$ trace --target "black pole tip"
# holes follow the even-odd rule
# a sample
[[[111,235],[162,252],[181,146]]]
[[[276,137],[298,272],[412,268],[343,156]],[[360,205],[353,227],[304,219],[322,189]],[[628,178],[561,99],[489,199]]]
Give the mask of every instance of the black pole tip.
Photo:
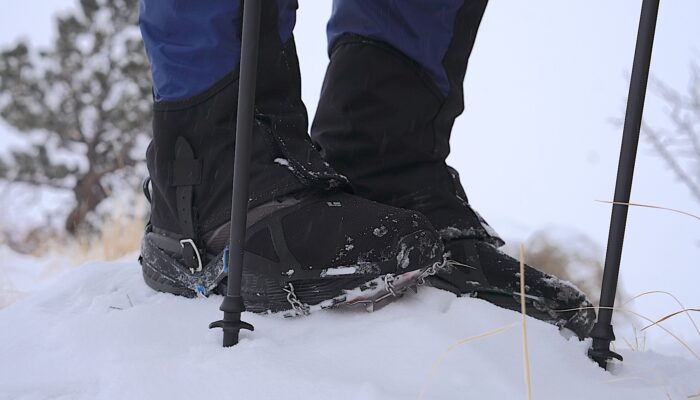
[[[209,326],[210,329],[217,328],[221,328],[224,334],[223,343],[223,347],[230,347],[235,345],[238,343],[240,330],[244,329],[254,331],[254,326],[241,320],[241,314],[245,309],[242,297],[225,296],[220,309],[225,312],[223,320],[212,322]]]
[[[611,350],[606,346],[597,349],[595,345],[588,350],[588,357],[592,360],[596,362],[601,368],[607,370],[608,365],[609,361],[615,359],[623,362],[623,357],[619,354]]]
[[[609,349],[611,342],[615,340],[615,336],[613,328],[611,324],[600,321],[600,314],[599,319],[594,326],[590,333],[590,337],[593,339],[591,348],[588,351],[588,356],[602,368],[607,370],[608,362],[614,359],[621,361],[623,361],[623,356]]]
[[[212,322],[209,326],[210,329],[217,328],[221,328],[224,334],[223,343],[223,347],[230,347],[236,345],[239,340],[239,332],[243,329],[254,331],[253,325],[240,320],[240,314],[237,315],[238,320],[236,320],[236,316],[228,316],[232,319],[227,319],[227,313],[225,313],[223,320]]]

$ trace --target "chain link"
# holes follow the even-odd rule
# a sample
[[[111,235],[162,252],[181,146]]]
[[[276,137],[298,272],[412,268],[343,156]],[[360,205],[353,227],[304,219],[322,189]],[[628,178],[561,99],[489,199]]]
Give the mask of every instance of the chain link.
[[[395,288],[393,283],[396,279],[394,275],[390,273],[388,273],[382,277],[382,280],[384,284],[386,289],[392,296],[396,297],[398,296],[395,291]]]
[[[450,261],[445,254],[442,261],[435,262],[429,267],[425,270],[423,274],[421,274],[417,281],[417,285],[420,286],[425,285],[425,278],[436,275],[440,270],[445,268],[449,264],[451,260]]]
[[[283,286],[283,291],[287,293],[286,299],[292,307],[293,310],[299,315],[307,315],[310,313],[309,306],[301,302],[298,298],[295,292],[293,284],[290,281],[284,288]]]
[[[462,263],[452,259],[446,259],[445,263],[447,266],[456,267],[461,267],[465,268],[472,269],[476,270],[477,268],[473,266],[471,266],[467,264]]]
[[[296,315],[310,315],[310,307],[298,299],[293,285],[290,281],[282,289],[287,294],[286,299],[291,306]],[[416,282],[417,286],[421,286],[425,284],[425,279],[436,274],[452,262],[445,256],[442,261],[435,262],[421,273]],[[395,284],[397,277],[393,274],[389,273],[381,277],[385,289],[388,293],[378,300],[382,300],[389,296],[398,297],[408,288],[405,287],[398,291]]]

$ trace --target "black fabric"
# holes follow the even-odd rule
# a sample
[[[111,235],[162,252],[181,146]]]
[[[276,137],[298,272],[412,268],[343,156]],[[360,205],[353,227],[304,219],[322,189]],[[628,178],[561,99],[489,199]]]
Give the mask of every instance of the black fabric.
[[[291,307],[286,290],[288,284],[295,284],[299,301],[313,304],[343,296],[343,290],[356,288],[383,275],[422,271],[442,259],[443,244],[428,220],[417,212],[395,208],[350,195],[346,178],[336,173],[322,158],[306,133],[307,123],[306,111],[300,97],[300,78],[293,38],[282,45],[276,32],[276,2],[264,0],[256,101],[256,120],[252,145],[249,217],[241,290],[247,309],[252,311],[283,310]],[[152,218],[141,247],[141,263],[146,283],[154,289],[187,296],[206,295],[224,289],[226,273],[223,261],[223,252],[230,213],[237,99],[236,70],[204,92],[185,101],[154,104],[154,137],[146,156],[152,184]],[[194,270],[185,259],[193,247],[178,248],[178,241],[190,230],[182,227],[177,208],[191,202],[193,238],[203,257],[203,271]],[[193,150],[183,158],[182,143]],[[191,197],[186,193],[179,189],[191,190]],[[180,141],[180,155],[175,144]]]
[[[169,167],[174,159],[175,142],[178,137],[183,137],[191,144],[196,158],[202,161],[202,182],[194,187],[192,210],[194,214],[196,232],[200,234],[223,224],[230,218],[231,188],[235,136],[237,88],[232,78],[227,82],[221,82],[221,89],[203,101],[192,106],[179,109],[164,109],[156,106],[154,114],[153,139],[147,151],[147,163],[152,183],[152,209],[151,222],[157,227],[173,232],[183,233],[178,221],[176,208],[177,198],[176,187],[169,184]],[[262,124],[257,123],[254,130],[251,170],[250,195],[252,204],[261,203],[302,188],[301,182],[283,166],[276,164],[273,160],[284,156]]]
[[[259,312],[269,310],[276,311],[290,308],[280,289],[289,283],[293,284],[301,301],[307,304],[316,304],[340,295],[343,289],[353,289],[365,282],[386,274],[397,274],[424,269],[441,260],[443,248],[440,238],[425,217],[418,213],[381,204],[340,191],[311,193],[297,204],[275,211],[248,228],[242,290],[247,309]]]
[[[502,241],[483,226],[481,217],[471,209],[456,172],[444,163],[449,151],[449,140],[454,120],[463,110],[463,91],[462,86],[468,59],[486,5],[485,1],[467,1],[458,13],[453,38],[443,63],[450,83],[450,92],[445,98],[422,69],[415,62],[387,44],[353,34],[346,34],[335,43],[326,75],[316,116],[312,128],[312,138],[321,147],[324,158],[338,171],[348,177],[358,195],[398,207],[420,211],[428,217],[434,226],[446,239],[465,237],[479,238],[501,246]]]
[[[152,184],[152,209],[151,223],[156,227],[194,239],[199,247],[201,236],[230,220],[231,191],[237,106],[237,69],[201,94],[184,101],[155,103],[154,107],[153,128],[153,139],[147,151],[147,163]],[[346,185],[346,180],[326,164],[314,147],[307,133],[308,121],[304,105],[301,100],[300,75],[293,36],[285,43],[281,43],[277,30],[277,5],[275,1],[265,0],[263,5],[256,103],[256,120],[251,157],[250,206],[254,207],[278,197],[310,187],[326,189]],[[183,229],[178,210],[178,192],[185,185],[192,187],[191,207],[193,233]],[[192,148],[193,156],[188,162],[176,159],[176,140],[184,140]],[[197,180],[187,172],[199,172],[201,179]]]
[[[492,245],[481,240],[463,239],[446,242],[445,251],[455,263],[429,279],[432,286],[451,291],[458,295],[470,295],[478,297],[504,308],[520,312],[520,262],[499,250]],[[596,315],[584,293],[571,284],[536,269],[526,264],[524,268],[525,292],[532,302],[527,309],[527,314],[538,319],[571,329],[581,338],[587,337],[595,321]]]
[[[197,185],[201,183],[201,160],[196,160],[191,147],[183,137],[178,137],[176,141],[175,159],[172,163],[170,178],[171,185],[175,186],[177,214],[180,226],[180,230],[183,234],[184,238],[194,238],[193,206],[192,202],[193,196],[193,185]]]
[[[258,256],[266,258],[275,262],[279,262],[280,260],[276,252],[269,229],[263,229],[250,236],[246,241],[246,250]]]
[[[419,211],[426,215],[445,241],[446,251],[451,261],[447,269],[429,280],[433,285],[457,293],[477,296],[507,309],[519,311],[519,263],[496,248],[504,244],[471,207],[456,171],[444,163],[450,151],[449,141],[454,121],[464,108],[463,82],[469,57],[486,4],[485,0],[465,1],[456,19],[453,39],[443,63],[451,88],[445,97],[415,62],[387,44],[358,35],[346,34],[335,43],[324,82],[318,109],[312,128],[312,136],[328,162],[337,170],[348,177],[358,195],[386,204]],[[527,266],[525,275],[529,315],[572,330],[580,337],[586,336],[595,320],[595,312],[588,310],[562,311],[570,308],[587,307],[591,305],[579,290],[551,276]],[[475,169],[475,173],[484,173],[483,169]]]
[[[194,157],[194,153],[192,148],[184,137],[178,137],[176,140],[175,155],[175,159],[171,164],[170,184],[174,186],[191,186],[200,184],[202,178],[201,174],[202,162]]]
[[[417,212],[394,208],[336,190],[334,191],[310,191],[297,203],[271,212],[252,224],[247,231],[241,291],[247,310],[257,312],[287,310],[291,308],[285,289],[293,285],[299,301],[311,305],[343,296],[344,290],[362,289],[362,285],[387,274],[400,275],[408,272],[413,276],[442,261],[443,243],[426,218]],[[222,264],[223,253],[211,257],[201,273],[193,273],[190,267],[183,263],[178,244],[168,233],[149,227],[141,246],[141,262],[146,283],[154,289],[185,296],[204,295],[225,290],[225,271]],[[342,225],[329,224],[329,220]],[[364,289],[374,288],[365,284]]]
[[[194,226],[193,199],[193,186],[201,183],[201,160],[194,159],[194,154],[192,149],[185,138],[177,137],[175,147],[175,159],[172,161],[170,171],[170,184],[175,187],[177,217],[181,234],[183,239],[196,239]],[[197,254],[199,244],[190,242],[188,245],[183,245],[182,255],[185,264],[191,268],[199,268],[199,264],[200,260]]]
[[[295,259],[308,268],[322,269],[331,266],[355,265],[395,259],[400,250],[400,239],[418,231],[432,231],[432,227],[421,214],[412,211],[391,207],[341,192],[337,192],[316,201],[308,203],[285,216],[281,221],[289,250]],[[411,250],[417,254],[435,252],[435,243],[428,243],[428,248]]]

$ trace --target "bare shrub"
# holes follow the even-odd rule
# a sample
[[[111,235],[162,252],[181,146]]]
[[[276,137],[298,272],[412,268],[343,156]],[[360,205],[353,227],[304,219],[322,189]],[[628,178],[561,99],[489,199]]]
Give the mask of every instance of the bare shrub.
[[[534,234],[525,241],[525,261],[530,265],[542,271],[572,283],[582,290],[594,304],[598,305],[603,272],[603,251],[592,239],[580,232],[559,229],[555,230],[548,229],[539,231]],[[509,244],[503,249],[508,253],[516,257],[518,253],[517,244]],[[624,296],[618,288],[618,304],[622,304],[621,300]]]

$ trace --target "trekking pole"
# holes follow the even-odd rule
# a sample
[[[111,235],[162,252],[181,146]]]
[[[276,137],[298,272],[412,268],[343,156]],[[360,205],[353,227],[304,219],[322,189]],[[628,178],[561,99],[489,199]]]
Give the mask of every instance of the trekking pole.
[[[234,164],[229,251],[225,253],[228,277],[227,293],[219,309],[224,312],[224,319],[211,323],[209,328],[223,328],[223,347],[235,346],[239,339],[240,329],[254,330],[253,326],[241,320],[241,313],[246,310],[241,295],[241,282],[243,265],[248,203],[249,170],[254,113],[260,21],[261,0],[246,0],[243,5],[243,28],[242,33],[238,101]]]
[[[616,339],[611,322],[616,292],[628,210],[636,156],[638,145],[655,31],[660,0],[644,0],[642,6],[627,104],[612,212],[601,292],[597,321],[591,332],[593,343],[588,352],[589,357],[605,369],[609,360],[614,359],[622,360],[622,356],[610,350],[610,343]]]

